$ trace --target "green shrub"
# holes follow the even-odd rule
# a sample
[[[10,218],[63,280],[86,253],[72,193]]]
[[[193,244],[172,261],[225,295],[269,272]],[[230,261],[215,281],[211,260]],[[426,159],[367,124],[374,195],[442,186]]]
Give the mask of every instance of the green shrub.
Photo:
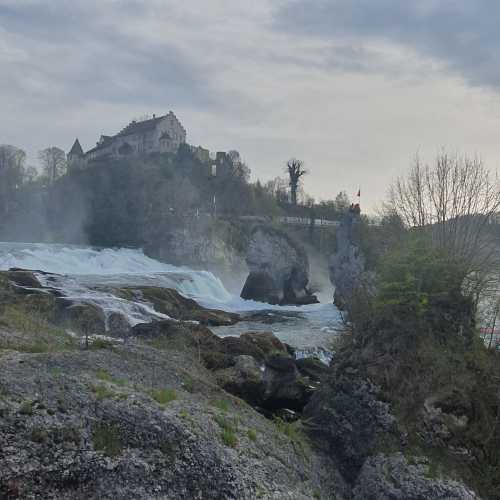
[[[166,405],[172,401],[177,399],[177,395],[175,389],[163,388],[161,389],[152,389],[151,394],[152,398],[156,401],[162,406]]]

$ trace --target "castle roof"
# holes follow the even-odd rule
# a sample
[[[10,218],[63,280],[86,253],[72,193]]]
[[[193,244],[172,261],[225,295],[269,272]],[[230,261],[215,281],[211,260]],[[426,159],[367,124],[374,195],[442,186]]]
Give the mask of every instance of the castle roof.
[[[154,129],[161,120],[165,118],[166,114],[165,116],[157,117],[150,119],[138,122],[137,121],[133,121],[129,124],[116,135],[118,136],[125,136],[127,135],[143,133]]]
[[[69,155],[79,156],[83,156],[84,154],[83,150],[79,141],[77,137],[69,153]]]

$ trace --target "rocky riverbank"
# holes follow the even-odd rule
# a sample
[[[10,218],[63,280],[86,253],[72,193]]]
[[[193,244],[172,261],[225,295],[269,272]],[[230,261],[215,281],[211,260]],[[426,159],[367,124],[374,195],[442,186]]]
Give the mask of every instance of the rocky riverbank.
[[[312,448],[300,420],[277,417],[279,410],[288,406],[300,411],[317,385],[324,367],[313,362],[295,362],[287,347],[270,334],[250,334],[220,339],[198,320],[202,311],[211,321],[221,313],[204,309],[168,290],[140,290],[155,306],[174,316],[173,311],[190,321],[167,320],[134,326],[124,336],[108,328],[105,336],[97,334],[103,326],[102,318],[92,306],[72,304],[51,289],[44,289],[32,272],[17,270],[0,274],[0,496],[7,498],[239,498],[330,498],[338,491],[342,497],[343,482],[327,455]]]

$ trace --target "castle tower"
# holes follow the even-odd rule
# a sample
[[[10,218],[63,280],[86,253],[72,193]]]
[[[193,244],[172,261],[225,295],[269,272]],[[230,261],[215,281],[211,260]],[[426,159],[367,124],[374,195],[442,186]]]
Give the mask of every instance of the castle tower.
[[[72,147],[67,156],[68,169],[72,170],[75,169],[79,169],[83,167],[85,163],[84,152],[77,137]]]

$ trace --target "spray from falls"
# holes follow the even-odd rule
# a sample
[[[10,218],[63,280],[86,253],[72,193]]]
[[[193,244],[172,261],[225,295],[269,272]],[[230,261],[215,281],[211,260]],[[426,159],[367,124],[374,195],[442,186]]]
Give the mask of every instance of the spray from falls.
[[[330,304],[317,304],[299,307],[293,306],[283,307],[245,300],[228,292],[221,280],[210,272],[169,265],[147,257],[140,249],[99,249],[87,247],[47,244],[0,243],[0,269],[21,268],[41,271],[37,276],[43,285],[60,291],[63,296],[76,303],[89,303],[100,307],[108,317],[111,313],[121,313],[131,325],[169,317],[154,310],[152,304],[139,300],[129,300],[116,295],[112,290],[127,287],[155,287],[175,289],[184,296],[196,300],[201,306],[232,312],[246,313],[259,311],[271,315],[282,315],[287,317],[287,321],[270,324],[263,324],[249,320],[242,322],[240,326],[214,328],[215,333],[222,335],[239,335],[242,331],[261,330],[273,331],[278,337],[294,346],[320,346],[328,348],[328,341],[338,321],[338,311]]]

